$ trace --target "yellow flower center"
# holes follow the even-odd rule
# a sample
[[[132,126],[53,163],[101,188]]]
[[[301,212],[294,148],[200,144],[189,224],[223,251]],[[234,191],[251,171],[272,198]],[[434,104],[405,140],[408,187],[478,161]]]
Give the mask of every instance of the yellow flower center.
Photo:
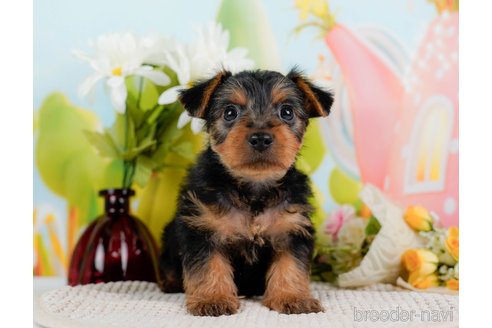
[[[122,76],[122,67],[117,67],[115,68],[111,71],[112,75],[118,76]]]

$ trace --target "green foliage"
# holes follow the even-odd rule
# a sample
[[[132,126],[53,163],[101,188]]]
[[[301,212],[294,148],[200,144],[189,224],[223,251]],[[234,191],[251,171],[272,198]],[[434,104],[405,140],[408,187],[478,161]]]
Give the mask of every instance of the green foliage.
[[[121,177],[121,170],[111,162],[98,156],[89,142],[84,131],[89,130],[94,130],[99,124],[98,120],[94,114],[90,112],[75,106],[61,93],[53,93],[46,98],[36,116],[35,164],[43,181],[48,188],[61,197],[65,198],[70,207],[76,207],[80,216],[80,222],[83,224],[88,222],[100,213],[100,206],[97,200],[97,193],[99,189],[113,186]]]
[[[157,86],[142,77],[127,77],[126,82],[128,92],[126,113],[122,114],[117,114],[113,125],[102,132],[86,131],[87,138],[97,150],[101,156],[123,161],[124,176],[120,187],[129,188],[133,181],[142,187],[147,183],[152,172],[160,169],[169,164],[164,161],[167,153],[172,152],[180,156],[185,160],[186,165],[194,159],[193,147],[189,140],[182,138],[184,131],[177,127],[177,120],[184,109],[177,103],[162,106],[157,104],[158,98],[165,88]]]
[[[191,146],[192,159],[187,159],[173,151],[165,152],[163,161],[165,164],[157,171],[148,178],[148,181],[144,188],[138,188],[137,193],[139,204],[137,211],[137,216],[145,222],[153,235],[156,241],[161,242],[161,235],[163,227],[172,219],[175,213],[176,204],[178,197],[179,188],[186,173],[186,169],[195,158],[197,153],[203,148],[204,142],[203,134],[194,135],[188,125],[184,128],[180,129],[181,133],[178,139],[184,141],[177,144],[189,143]]]
[[[341,274],[350,271],[359,266],[363,258],[367,253],[374,239],[380,231],[381,226],[378,220],[372,215],[365,227],[365,238],[361,246],[357,246],[350,244],[342,244],[338,241],[334,241],[331,237],[323,238],[318,235],[316,242],[316,250],[313,259],[313,264],[312,275],[314,280],[322,281],[335,282],[337,277]]]
[[[377,219],[373,216],[371,216],[371,217],[369,220],[365,230],[366,236],[370,236],[375,235],[380,231],[381,227],[381,225]]]

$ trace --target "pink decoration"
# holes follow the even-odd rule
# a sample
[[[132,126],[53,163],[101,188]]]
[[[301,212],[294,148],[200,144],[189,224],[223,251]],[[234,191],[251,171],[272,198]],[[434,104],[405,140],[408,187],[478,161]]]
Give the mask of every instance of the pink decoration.
[[[354,142],[356,146],[356,154],[359,165],[362,181],[370,183],[382,188],[388,159],[391,148],[392,138],[392,131],[388,127],[393,126],[398,118],[403,92],[403,88],[399,78],[381,58],[365,43],[344,26],[340,25],[335,25],[326,36],[325,40],[341,68],[346,83],[353,112],[354,134]]]
[[[378,53],[357,37],[348,28],[336,24],[326,35],[325,40],[332,52],[342,71],[349,94],[354,128],[354,142],[362,183],[370,183],[382,189],[403,207],[410,205],[422,205],[438,215],[445,226],[458,225],[458,22],[458,13],[445,12],[431,23],[403,84]]]
[[[459,18],[458,13],[445,12],[431,23],[417,53],[407,77],[400,118],[393,127],[387,127],[392,133],[393,146],[383,190],[392,198],[405,206],[412,204],[421,205],[436,213],[444,226],[458,225],[458,114],[458,34]]]

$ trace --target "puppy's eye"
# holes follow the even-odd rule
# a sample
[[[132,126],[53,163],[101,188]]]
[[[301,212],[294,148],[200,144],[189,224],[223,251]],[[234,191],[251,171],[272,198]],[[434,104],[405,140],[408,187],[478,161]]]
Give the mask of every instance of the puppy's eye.
[[[292,121],[294,117],[294,113],[293,108],[291,105],[283,104],[280,109],[280,110],[279,114],[281,119],[287,122],[288,122]]]
[[[227,121],[231,121],[235,120],[238,116],[238,109],[236,106],[232,105],[227,105],[224,112],[224,119]]]

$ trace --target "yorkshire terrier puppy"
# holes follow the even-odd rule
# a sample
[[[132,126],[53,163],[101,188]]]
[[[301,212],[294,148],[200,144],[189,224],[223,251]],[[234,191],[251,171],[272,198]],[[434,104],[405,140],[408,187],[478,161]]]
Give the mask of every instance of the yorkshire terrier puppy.
[[[307,201],[311,193],[307,176],[294,168],[296,157],[301,148],[309,117],[328,116],[333,100],[332,94],[313,85],[301,73],[294,69],[286,76],[274,71],[245,71],[234,75],[225,71],[180,93],[180,101],[191,116],[205,119],[210,142],[190,171],[181,189],[176,216],[163,232],[163,249],[160,257],[161,289],[165,292],[185,292],[187,309],[192,315],[213,316],[235,314],[239,308],[239,295],[249,296],[264,295],[263,304],[273,310],[283,313],[294,314],[324,311],[319,301],[312,297],[309,286],[310,266],[314,243],[314,232],[310,216],[312,209]]]

